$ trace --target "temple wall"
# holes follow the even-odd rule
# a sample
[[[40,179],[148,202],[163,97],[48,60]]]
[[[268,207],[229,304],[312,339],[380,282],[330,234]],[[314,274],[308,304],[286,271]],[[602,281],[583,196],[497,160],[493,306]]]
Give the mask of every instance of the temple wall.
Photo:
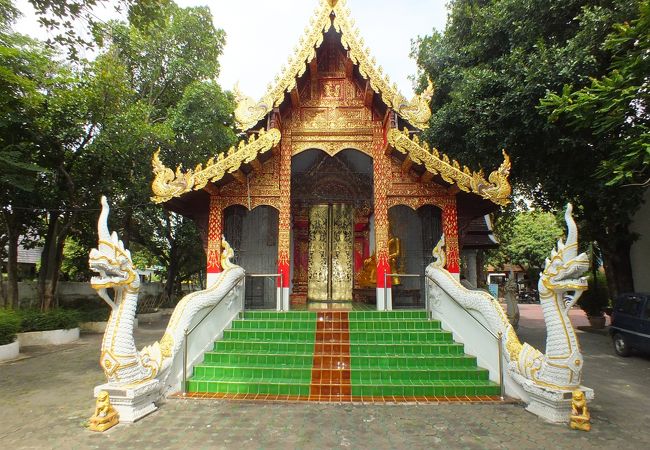
[[[635,289],[636,292],[650,292],[650,234],[648,225],[650,222],[650,189],[646,189],[644,196],[645,204],[643,204],[634,217],[633,222],[630,228],[631,232],[637,233],[640,237],[632,246],[630,255]]]

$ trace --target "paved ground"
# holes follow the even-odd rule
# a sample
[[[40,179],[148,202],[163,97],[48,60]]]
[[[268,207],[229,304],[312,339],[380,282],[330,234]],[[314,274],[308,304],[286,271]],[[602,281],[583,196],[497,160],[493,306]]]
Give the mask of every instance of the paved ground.
[[[140,449],[287,448],[425,448],[436,447],[477,449],[490,448],[536,449],[545,448],[613,448],[625,449],[650,448],[650,388],[650,358],[637,356],[625,359],[614,356],[608,336],[579,331],[585,358],[585,384],[595,389],[597,398],[591,404],[593,430],[589,433],[571,431],[567,427],[547,424],[527,412],[519,405],[467,405],[459,404],[387,405],[244,403],[220,401],[192,401],[170,400],[156,413],[135,424],[121,426],[102,434],[86,431],[82,425],[93,411],[92,387],[104,381],[98,363],[100,335],[86,335],[76,344],[55,348],[27,348],[25,359],[0,365],[0,449],[16,449],[135,448]],[[532,344],[542,347],[545,338],[539,305],[522,305],[520,335]],[[164,324],[141,328],[136,335],[139,346],[159,338]],[[581,313],[576,310],[573,318],[575,325],[587,325]]]

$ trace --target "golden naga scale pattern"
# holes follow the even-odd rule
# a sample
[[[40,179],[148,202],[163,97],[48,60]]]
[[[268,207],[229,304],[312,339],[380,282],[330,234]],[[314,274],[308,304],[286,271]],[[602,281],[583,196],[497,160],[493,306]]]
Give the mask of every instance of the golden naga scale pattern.
[[[332,26],[341,34],[341,41],[353,62],[357,65],[362,76],[368,79],[374,92],[380,95],[384,103],[412,125],[420,129],[426,129],[431,115],[429,103],[433,94],[433,86],[431,82],[423,92],[409,101],[399,91],[396,85],[391,83],[389,78],[371,55],[357,29],[353,27],[353,22],[344,1],[321,0],[320,4],[299,42],[289,62],[276,77],[274,84],[270,84],[262,98],[258,102],[244,95],[235,87],[235,93],[237,104],[235,111],[235,118],[239,127],[243,130],[248,130],[266,116],[274,107],[278,107],[284,99],[286,94],[296,87],[297,79],[305,73],[308,64],[316,55],[316,50],[323,43],[324,35]],[[334,21],[329,17],[334,12]]]
[[[430,149],[426,142],[421,142],[417,136],[410,137],[408,130],[401,131],[397,129],[390,129],[387,136],[388,143],[399,152],[406,155],[415,163],[423,165],[425,169],[435,175],[439,174],[446,182],[456,184],[463,192],[471,192],[502,206],[510,203],[511,187],[509,181],[509,177],[511,166],[510,159],[506,152],[503,152],[504,160],[499,169],[491,173],[487,181],[481,172],[473,172],[466,166],[461,167],[457,161],[449,159],[447,155],[439,153],[435,148]]]
[[[226,174],[236,172],[243,164],[251,162],[261,154],[265,153],[279,144],[282,135],[278,129],[274,128],[268,131],[260,130],[259,135],[252,134],[247,143],[244,139],[236,146],[231,147],[227,152],[219,154],[217,158],[211,157],[204,166],[200,164],[194,169],[183,171],[182,165],[178,166],[175,172],[163,164],[159,157],[159,151],[154,153],[152,161],[154,180],[152,184],[153,195],[150,199],[155,203],[163,203],[191,191],[203,189],[209,181],[216,182],[223,178]]]

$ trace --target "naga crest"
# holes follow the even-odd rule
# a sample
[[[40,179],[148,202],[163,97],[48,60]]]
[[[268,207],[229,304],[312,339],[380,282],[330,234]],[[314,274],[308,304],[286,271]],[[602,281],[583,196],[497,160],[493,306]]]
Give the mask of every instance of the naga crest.
[[[139,278],[136,272],[129,250],[125,249],[124,245],[115,231],[110,235],[107,222],[109,211],[109,206],[106,197],[103,195],[101,199],[102,209],[98,222],[98,233],[99,239],[97,248],[91,250],[89,257],[89,265],[90,269],[99,275],[91,277],[91,284],[94,289],[99,290],[104,290],[110,288],[117,288],[130,286],[135,288],[139,283]]]
[[[578,255],[577,228],[572,216],[572,205],[568,203],[565,215],[568,231],[566,243],[561,240],[558,241],[557,248],[552,251],[550,259],[546,259],[544,271],[540,274],[540,291],[542,287],[550,291],[574,291],[579,294],[588,288],[587,279],[582,276],[589,269],[589,259],[585,252]]]

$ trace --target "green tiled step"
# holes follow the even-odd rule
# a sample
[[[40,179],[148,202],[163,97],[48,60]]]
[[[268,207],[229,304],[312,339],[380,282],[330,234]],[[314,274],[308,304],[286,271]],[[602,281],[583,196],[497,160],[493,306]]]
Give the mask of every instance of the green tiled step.
[[[195,392],[225,393],[234,394],[259,394],[282,395],[308,396],[310,392],[310,381],[297,383],[293,380],[281,379],[271,379],[253,382],[247,381],[229,381],[207,380],[201,380],[192,378],[188,383],[188,392]]]
[[[313,363],[313,355],[309,354],[299,355],[301,354],[271,354],[249,353],[228,353],[206,352],[204,358],[203,365],[216,365],[246,367],[307,367],[311,368]]]
[[[270,354],[299,354],[303,355],[308,354],[313,356],[314,346],[314,342],[309,343],[303,342],[275,342],[249,341],[240,340],[238,341],[228,340],[215,341],[214,352],[230,352],[245,353],[243,352]]]
[[[447,381],[452,380],[456,381],[473,380],[488,380],[488,371],[483,369],[475,368],[456,369],[450,368],[438,368],[434,369],[359,369],[351,371],[351,379],[353,384],[383,384],[389,382],[393,382],[404,383],[409,381],[413,383],[435,381]]]
[[[352,311],[348,313],[348,319],[351,323],[353,321],[374,320],[409,319],[427,319],[427,312],[423,310],[416,310],[414,311]]]
[[[353,321],[349,322],[349,327],[350,331],[377,331],[392,330],[396,331],[425,330],[441,330],[441,326],[440,322],[436,320],[408,319],[395,319],[393,320],[378,320],[380,321],[365,320]]]
[[[193,379],[217,380],[222,381],[240,381],[263,382],[264,380],[277,379],[289,380],[292,382],[304,382],[309,383],[311,379],[311,367],[304,368],[292,367],[286,367],[282,368],[276,367],[272,368],[252,367],[231,367],[204,365],[195,366]]]
[[[242,319],[247,320],[257,320],[261,319],[282,321],[286,320],[297,321],[310,321],[315,322],[317,317],[316,312],[298,311],[288,311],[284,312],[268,311],[246,311],[242,313]]]
[[[313,343],[314,341],[315,331],[297,331],[275,330],[241,329],[230,329],[225,331],[224,332],[224,340],[243,341],[251,342],[254,341],[292,342],[309,342]]]
[[[242,329],[249,330],[264,330],[287,331],[316,331],[316,321],[312,320],[308,321],[304,320],[297,321],[279,320],[255,319],[250,320],[239,320],[233,321],[231,329],[236,330]]]
[[[415,355],[464,355],[464,348],[462,344],[454,343],[442,343],[438,344],[420,343],[399,343],[389,344],[367,343],[351,343],[350,348],[350,353],[352,357],[369,355],[376,356],[392,356]]]
[[[393,331],[386,330],[382,331],[350,331],[350,345],[369,343],[407,343],[411,342],[426,343],[453,343],[453,336],[450,332],[417,330],[403,331]]]
[[[455,355],[451,356],[445,355],[438,355],[434,357],[428,355],[394,356],[360,356],[356,355],[351,362],[355,369],[402,369],[406,370],[415,369],[464,368],[476,368],[477,365],[475,357],[467,355]]]
[[[365,384],[352,384],[352,396],[401,396],[412,397],[429,396],[433,397],[452,396],[495,396],[500,394],[500,389],[498,385],[494,383],[486,381],[443,381],[422,383],[412,382],[402,382],[375,384],[377,383]]]

